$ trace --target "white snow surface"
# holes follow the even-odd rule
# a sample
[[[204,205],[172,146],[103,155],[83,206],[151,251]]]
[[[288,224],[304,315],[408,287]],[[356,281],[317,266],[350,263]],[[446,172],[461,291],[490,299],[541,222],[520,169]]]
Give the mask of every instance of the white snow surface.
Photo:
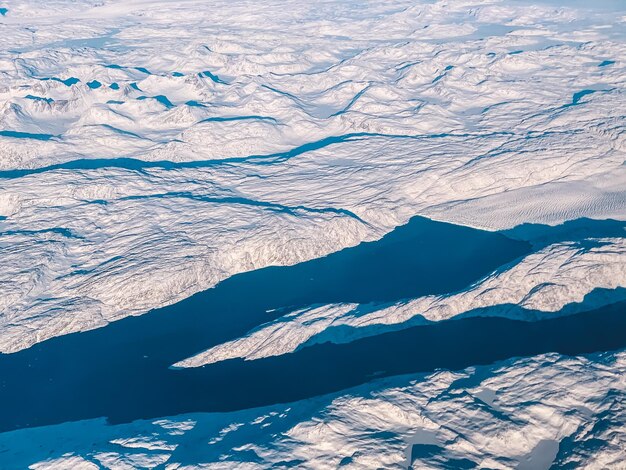
[[[626,6],[619,0],[440,0],[424,1],[260,0],[0,0],[0,352],[15,352],[52,337],[94,328],[183,299],[235,274],[272,265],[290,265],[379,238],[416,215],[489,230],[507,229],[526,223],[557,224],[582,217],[626,220]],[[289,404],[229,413],[198,413],[111,426],[101,419],[0,433],[0,467],[37,469],[234,468],[458,468],[464,464],[493,469],[622,468],[625,457],[626,351],[576,357],[547,354],[459,370],[379,379],[346,391]],[[175,365],[193,367],[234,358],[252,359],[283,354],[324,341],[343,342],[424,323],[480,314],[539,320],[560,314],[622,299],[626,285],[626,238],[606,237],[551,243],[458,292],[383,305],[332,304],[307,306]]]
[[[0,352],[16,351],[53,336],[85,330],[180,300],[236,273],[271,265],[289,265],[378,238],[415,215],[494,230],[531,222],[555,224],[580,217],[625,219],[626,203],[624,108],[626,10],[513,1],[355,2],[265,1],[261,4],[247,2],[136,0],[25,1],[2,3],[0,75]],[[591,287],[585,284],[570,296],[577,299]]]
[[[245,469],[278,468],[327,469],[344,468],[428,469],[461,468],[461,464],[473,464],[477,468],[546,470],[554,463],[558,468],[617,469],[622,465],[626,434],[623,423],[626,418],[623,402],[624,378],[626,374],[626,353],[622,351],[586,357],[567,357],[551,354],[475,367],[456,372],[440,371],[431,374],[403,376],[381,380],[339,393],[284,405],[218,414],[199,413],[119,425],[107,425],[105,420],[92,420],[16,431],[0,434],[0,458],[13,463],[14,468],[49,469],[85,468],[132,469],[136,468],[193,469]]]

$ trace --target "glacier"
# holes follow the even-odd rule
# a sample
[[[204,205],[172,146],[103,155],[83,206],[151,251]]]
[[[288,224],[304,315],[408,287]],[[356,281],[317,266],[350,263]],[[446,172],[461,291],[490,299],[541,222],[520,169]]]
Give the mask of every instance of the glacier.
[[[434,324],[489,317],[536,323],[622,304],[626,297],[626,182],[625,155],[626,7],[618,0],[592,2],[547,0],[316,1],[127,0],[0,0],[0,321],[0,376],[16,361],[85,333],[106,339],[107,329],[134,319],[146,325],[163,309],[173,311],[235,279],[273,267],[295,267],[384,240],[417,216],[522,242],[529,246],[458,286],[389,299],[345,299],[277,305],[236,331],[202,345],[191,340],[184,354],[169,362],[171,373],[194,373],[240,361],[277,360],[327,344],[343,345]],[[462,369],[380,378],[347,390],[263,408],[215,413],[204,410],[124,424],[92,419],[0,432],[0,468],[335,468],[550,468],[618,468],[625,459],[623,350],[567,355],[556,350]],[[415,273],[416,286],[429,274]]]

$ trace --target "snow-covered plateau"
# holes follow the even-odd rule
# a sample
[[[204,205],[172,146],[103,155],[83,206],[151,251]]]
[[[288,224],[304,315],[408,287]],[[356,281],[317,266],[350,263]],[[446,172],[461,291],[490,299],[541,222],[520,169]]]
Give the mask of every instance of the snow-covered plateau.
[[[147,358],[158,339],[168,344],[168,374],[192,374],[240,363],[286,357],[330,343],[340,345],[427,325],[487,317],[540,323],[626,303],[626,8],[621,0],[576,1],[556,0],[226,0],[0,0],[0,401],[17,379],[9,374],[70,338],[101,330],[92,352],[106,343],[108,327],[135,319],[133,332],[165,312],[175,312],[227,281],[271,267],[295,267],[361,246],[378,246],[417,216],[438,223],[431,233],[468,234],[451,242],[470,251],[473,261],[490,258],[489,247],[467,240],[493,240],[496,269],[486,261],[462,287],[463,260],[450,268],[447,282],[411,295],[361,299],[312,297],[297,303],[271,304],[259,319],[231,327],[210,304],[206,309],[217,325],[200,348],[195,337],[178,357],[173,336],[144,337]],[[626,330],[620,348],[550,350],[457,370],[444,369],[380,378],[351,388],[283,404],[217,413],[211,408],[175,416],[113,424],[81,413],[82,420],[49,418],[56,424],[30,428],[20,420],[0,422],[0,468],[167,468],[551,468],[626,468]],[[426,285],[429,271],[412,272],[409,259],[402,280]],[[190,325],[172,318],[172,335]],[[72,390],[78,400],[89,401],[86,390]],[[376,256],[371,255],[367,270],[378,270]],[[124,358],[118,350],[111,374]],[[242,289],[238,297],[257,295]]]

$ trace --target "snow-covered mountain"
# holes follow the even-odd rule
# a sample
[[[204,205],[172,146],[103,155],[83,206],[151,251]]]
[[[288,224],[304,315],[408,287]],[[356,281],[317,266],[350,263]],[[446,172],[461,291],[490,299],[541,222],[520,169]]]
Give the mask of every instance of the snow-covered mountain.
[[[0,337],[0,461],[0,468],[431,468],[619,468],[626,459],[624,357],[626,335],[617,311],[626,308],[626,6],[621,1],[495,0],[374,1],[298,0],[24,0],[0,2]],[[344,387],[325,377],[319,392],[281,398],[274,386],[253,410],[241,400],[226,405],[200,395],[195,405],[174,406],[163,398],[169,381],[187,392],[225,385],[211,382],[219,371],[260,373],[269,363],[293,372],[297,358],[324,358],[327,347],[350,356],[363,344],[384,348],[431,330],[443,335],[452,324],[511,332],[504,321],[532,322],[573,338],[569,343],[535,335],[537,349],[512,350],[503,344],[475,363],[434,362],[431,368],[399,358],[409,376],[393,372],[394,357],[386,357],[385,370],[368,370]],[[155,408],[137,405],[116,421],[106,396],[90,393],[110,379],[116,394],[144,372],[147,384],[126,397],[155,393]],[[588,344],[580,342],[590,311],[599,317]],[[63,400],[75,393],[75,413],[63,414]]]

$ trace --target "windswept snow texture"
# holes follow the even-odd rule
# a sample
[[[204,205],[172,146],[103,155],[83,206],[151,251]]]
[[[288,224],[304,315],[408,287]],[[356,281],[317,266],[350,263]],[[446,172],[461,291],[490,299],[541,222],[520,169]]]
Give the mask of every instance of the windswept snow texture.
[[[254,8],[243,2],[109,0],[105,1],[26,0],[12,3],[2,21],[3,48],[0,52],[0,261],[1,352],[15,351],[53,336],[103,326],[108,322],[180,300],[234,274],[271,265],[293,264],[379,237],[416,215],[488,229],[503,229],[529,222],[553,224],[582,217],[623,219],[626,208],[624,154],[625,11],[578,9],[513,1],[491,2],[334,2],[266,1]],[[604,282],[624,283],[621,276]]]
[[[195,408],[166,402],[161,409],[188,414],[122,424],[107,424],[85,391],[97,385],[105,404],[107,378],[141,380],[142,360],[151,364],[150,378],[207,377],[218,370],[257,370],[265,364],[286,364],[327,351],[350,351],[402,337],[408,346],[421,327],[444,333],[456,325],[523,321],[526,333],[544,325],[572,325],[594,313],[623,308],[626,293],[626,5],[622,1],[510,0],[259,0],[0,0],[0,379],[0,394],[53,410],[28,420],[13,400],[0,405],[1,430],[55,423],[51,426],[0,433],[0,468],[366,468],[619,468],[626,461],[625,360],[621,330],[590,333],[588,346],[567,344],[567,330],[513,357],[506,340],[487,365],[460,363],[456,368],[427,354],[419,359],[382,357],[411,375],[382,378],[397,369],[373,370],[344,390],[335,382],[316,394],[284,395],[304,400],[282,406],[277,394],[256,403],[271,407],[216,413],[225,403]],[[262,282],[295,274],[285,286],[305,286],[303,297],[277,284],[261,296]],[[390,242],[417,224],[433,232],[414,232],[411,246]],[[29,383],[46,385],[20,396],[19,373],[29,367]],[[241,289],[230,311],[220,293],[258,283],[257,289]],[[328,273],[355,253],[363,257],[333,278]],[[77,368],[63,373],[41,364],[56,358]],[[57,397],[77,405],[71,417],[54,408]],[[425,373],[416,364],[429,360],[445,369]],[[126,385],[113,382],[117,394]],[[612,324],[599,315],[599,326]]]

